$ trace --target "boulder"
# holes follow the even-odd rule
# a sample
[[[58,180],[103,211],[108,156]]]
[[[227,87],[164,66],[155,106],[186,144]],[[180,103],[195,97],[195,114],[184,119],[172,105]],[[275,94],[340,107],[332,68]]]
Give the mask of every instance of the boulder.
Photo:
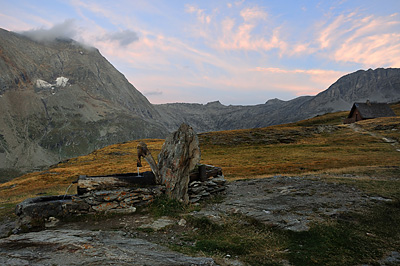
[[[158,157],[158,166],[160,175],[162,182],[166,187],[166,194],[170,197],[181,201],[187,204],[189,201],[188,191],[189,175],[191,170],[193,170],[196,165],[200,160],[200,152],[199,143],[197,135],[191,127],[183,123],[177,131],[168,136],[164,144]]]

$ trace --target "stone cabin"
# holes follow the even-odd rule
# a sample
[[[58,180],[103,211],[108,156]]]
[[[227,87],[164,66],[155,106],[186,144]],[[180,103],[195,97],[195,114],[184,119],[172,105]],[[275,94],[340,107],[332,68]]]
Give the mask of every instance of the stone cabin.
[[[344,124],[348,124],[367,119],[371,119],[381,117],[388,117],[397,116],[387,103],[375,103],[368,101],[364,103],[354,103],[348,116],[344,121]]]

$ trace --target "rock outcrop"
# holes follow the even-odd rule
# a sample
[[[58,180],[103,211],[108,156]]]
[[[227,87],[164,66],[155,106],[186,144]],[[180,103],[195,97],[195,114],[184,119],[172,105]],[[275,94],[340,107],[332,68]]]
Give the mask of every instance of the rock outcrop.
[[[131,237],[124,232],[79,230],[44,230],[46,231],[32,232],[27,234],[15,235],[0,240],[0,264],[5,266],[18,265],[156,265],[210,265],[217,265],[212,258],[202,257],[192,257],[179,253],[171,251],[165,247],[137,238]]]
[[[160,176],[162,180],[162,184],[166,186],[166,193],[169,197],[181,200],[185,203],[189,203],[188,190],[188,186],[190,178],[189,175],[191,170],[193,170],[196,165],[200,160],[200,154],[199,141],[197,135],[191,127],[186,124],[182,124],[178,130],[168,136],[164,144],[158,157],[158,167]]]

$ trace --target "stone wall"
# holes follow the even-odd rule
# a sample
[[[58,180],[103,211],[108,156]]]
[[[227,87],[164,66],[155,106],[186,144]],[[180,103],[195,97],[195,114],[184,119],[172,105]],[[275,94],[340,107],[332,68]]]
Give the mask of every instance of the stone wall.
[[[189,184],[189,188],[188,192],[189,196],[189,201],[190,203],[194,203],[199,201],[210,196],[221,192],[225,190],[226,186],[225,188],[226,181],[223,176],[218,176],[204,181],[194,181],[190,183]]]
[[[71,202],[64,204],[67,214],[78,214],[102,212],[123,213],[132,213],[136,211],[136,207],[148,204],[156,197],[164,193],[165,189],[163,186],[153,186],[155,187],[137,188],[121,188],[116,190],[98,191],[91,191],[82,195],[72,196]]]
[[[131,213],[135,212],[137,207],[148,204],[153,201],[155,197],[159,196],[165,193],[165,186],[161,185],[155,186],[131,187],[118,187],[114,189],[100,190],[92,190],[82,194],[61,196],[48,196],[28,199],[17,205],[16,209],[16,213],[18,217],[17,224],[17,228],[24,228],[30,229],[37,227],[44,227],[45,221],[52,217],[62,218],[75,215],[102,213]],[[226,181],[222,174],[222,170],[217,167],[207,166],[202,182],[199,174],[192,173],[188,191],[190,203],[195,203],[212,195],[223,192],[226,187]]]

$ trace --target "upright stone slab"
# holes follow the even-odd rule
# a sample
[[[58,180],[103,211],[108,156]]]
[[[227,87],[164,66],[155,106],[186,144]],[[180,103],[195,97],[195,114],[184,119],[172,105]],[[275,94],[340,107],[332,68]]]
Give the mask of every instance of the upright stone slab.
[[[168,136],[164,144],[158,157],[158,163],[159,173],[163,183],[166,187],[166,193],[169,197],[177,199],[187,203],[189,202],[188,192],[189,174],[190,172],[200,160],[200,152],[199,143],[197,135],[191,127],[183,123],[177,131]]]

